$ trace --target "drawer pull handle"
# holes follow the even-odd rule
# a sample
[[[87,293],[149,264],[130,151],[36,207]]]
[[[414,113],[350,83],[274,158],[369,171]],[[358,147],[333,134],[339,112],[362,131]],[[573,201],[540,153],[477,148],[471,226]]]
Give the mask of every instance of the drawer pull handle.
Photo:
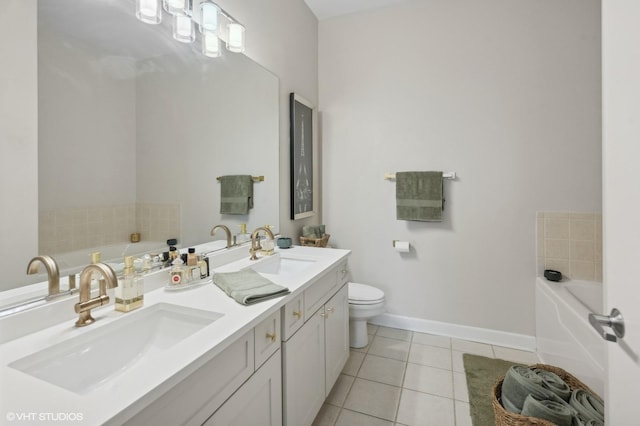
[[[294,317],[301,318],[302,316],[302,312],[300,311],[293,311],[292,313]]]
[[[328,313],[332,313],[336,310],[332,307],[327,307],[326,310]]]
[[[328,317],[328,314],[327,314],[323,312],[321,312],[320,315],[323,319],[324,318]]]
[[[275,332],[273,333],[266,333],[266,337],[270,339],[273,342],[275,342],[276,338],[276,334]]]

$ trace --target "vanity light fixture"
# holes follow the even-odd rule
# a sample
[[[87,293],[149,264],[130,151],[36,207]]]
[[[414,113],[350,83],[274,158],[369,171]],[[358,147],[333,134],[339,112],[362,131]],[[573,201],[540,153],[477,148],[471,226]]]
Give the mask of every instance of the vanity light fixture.
[[[184,43],[192,43],[196,40],[195,25],[198,25],[201,38],[202,52],[205,56],[215,58],[221,56],[221,42],[225,42],[228,50],[235,53],[245,53],[245,27],[238,22],[211,0],[136,0],[136,17],[144,23],[155,24],[161,23],[163,10],[172,15],[173,31],[173,38]]]

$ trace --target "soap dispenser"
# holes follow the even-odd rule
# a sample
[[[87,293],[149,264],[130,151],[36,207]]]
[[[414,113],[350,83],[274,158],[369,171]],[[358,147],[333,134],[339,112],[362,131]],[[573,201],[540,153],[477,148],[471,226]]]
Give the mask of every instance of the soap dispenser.
[[[124,260],[124,270],[118,286],[115,290],[115,310],[123,312],[128,312],[140,307],[143,305],[144,292],[143,285],[143,277],[136,272],[134,265],[134,260],[133,256],[127,256]]]
[[[250,235],[247,231],[247,225],[246,223],[242,223],[241,225],[240,223],[240,231],[236,236],[236,240],[237,244],[241,244],[245,242],[250,241],[251,238]]]

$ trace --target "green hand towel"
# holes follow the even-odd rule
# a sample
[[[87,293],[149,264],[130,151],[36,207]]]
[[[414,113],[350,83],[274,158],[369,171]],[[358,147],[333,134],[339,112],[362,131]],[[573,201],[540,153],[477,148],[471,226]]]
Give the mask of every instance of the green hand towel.
[[[248,214],[249,209],[253,208],[253,180],[251,175],[231,175],[220,177],[221,189],[220,214]]]
[[[273,298],[282,296],[290,293],[289,289],[275,284],[250,268],[247,268],[236,272],[222,273],[215,273],[213,277],[213,282],[228,295],[241,304],[245,305],[249,305]]]
[[[398,220],[425,221],[441,221],[444,206],[443,189],[443,181],[442,172],[437,172],[400,172],[396,173],[396,216]]]
[[[524,416],[533,417],[547,420],[559,426],[572,426],[572,410],[567,405],[548,400],[541,400],[531,395],[530,395],[525,399],[521,414]]]

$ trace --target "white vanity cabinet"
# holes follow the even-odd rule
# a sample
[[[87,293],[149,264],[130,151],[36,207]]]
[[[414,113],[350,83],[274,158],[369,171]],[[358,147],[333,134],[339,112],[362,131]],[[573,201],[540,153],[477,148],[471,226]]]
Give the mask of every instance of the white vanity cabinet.
[[[311,425],[327,396],[337,379],[349,356],[348,297],[348,288],[346,284],[346,260],[330,271],[305,290],[303,297],[305,323],[289,339],[283,342],[283,424],[293,426]],[[315,311],[310,311],[308,307],[314,307]]]

